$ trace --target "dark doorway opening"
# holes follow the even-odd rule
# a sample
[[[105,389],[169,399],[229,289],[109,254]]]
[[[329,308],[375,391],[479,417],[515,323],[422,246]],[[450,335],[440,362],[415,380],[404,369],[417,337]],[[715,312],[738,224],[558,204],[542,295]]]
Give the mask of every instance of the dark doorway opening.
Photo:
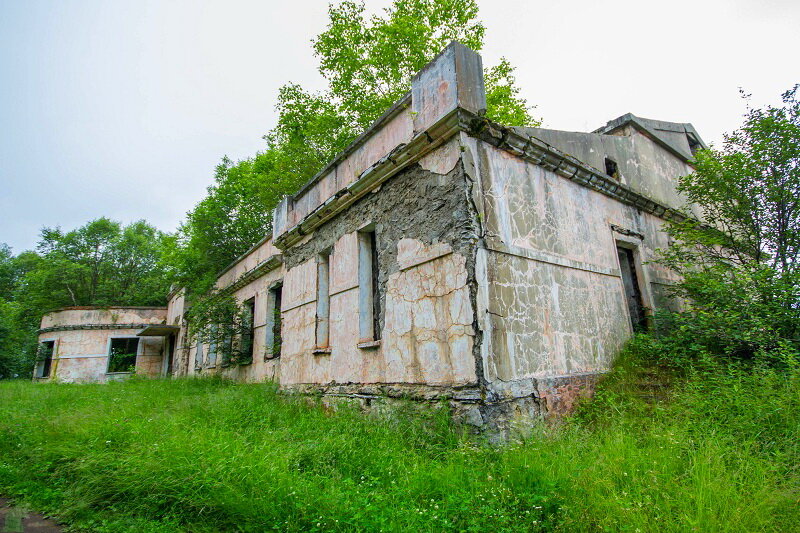
[[[629,312],[631,322],[634,332],[644,331],[646,328],[646,319],[634,257],[633,250],[627,248],[617,247],[620,267],[625,297]]]
[[[167,356],[167,361],[165,367],[165,376],[171,376],[173,369],[174,355],[176,340],[176,335],[172,334],[167,337],[168,344],[166,358]]]
[[[39,363],[37,367],[37,372],[36,377],[45,378],[50,376],[53,355],[55,343],[55,341],[44,341],[40,343],[38,357]]]

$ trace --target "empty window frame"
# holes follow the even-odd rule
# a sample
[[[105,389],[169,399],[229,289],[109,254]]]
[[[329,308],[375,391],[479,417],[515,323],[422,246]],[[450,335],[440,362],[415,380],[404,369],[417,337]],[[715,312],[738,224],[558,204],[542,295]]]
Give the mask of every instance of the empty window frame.
[[[265,359],[271,359],[280,357],[282,341],[281,330],[282,324],[281,320],[282,290],[282,285],[280,282],[269,288],[267,295],[266,324],[265,331]]]
[[[616,179],[619,179],[618,165],[614,160],[608,157],[605,157],[605,173],[610,176]]]
[[[359,231],[358,238],[359,247],[358,264],[359,294],[359,343],[367,343],[377,341],[381,338],[380,318],[381,312],[381,305],[379,292],[378,275],[379,271],[377,241],[375,230]]]
[[[135,368],[140,339],[137,337],[126,337],[124,338],[111,338],[109,345],[108,366],[107,373],[121,373],[132,372]]]
[[[37,363],[35,377],[42,378],[46,378],[50,376],[53,353],[54,353],[55,341],[49,340],[51,341],[44,341],[40,342],[37,355]]]
[[[210,327],[210,334],[208,355],[206,365],[207,363],[207,367],[212,368],[216,366],[217,351],[218,341],[217,343],[218,328],[215,324]]]
[[[241,358],[240,362],[244,363],[248,362],[252,362],[254,349],[254,335],[255,309],[256,301],[254,296],[244,302],[243,307],[241,342],[240,350]]]
[[[223,337],[222,337],[219,345],[220,357],[220,363],[222,367],[226,367],[230,365],[234,347],[234,343],[233,334],[234,326],[230,324],[222,328]]]
[[[330,263],[331,251],[326,251],[318,256],[317,263],[317,294],[315,342],[317,350],[327,351],[329,347],[330,335]]]
[[[201,370],[203,366],[204,360],[204,343],[203,345],[204,339],[199,335],[196,343],[195,364],[195,370]]]

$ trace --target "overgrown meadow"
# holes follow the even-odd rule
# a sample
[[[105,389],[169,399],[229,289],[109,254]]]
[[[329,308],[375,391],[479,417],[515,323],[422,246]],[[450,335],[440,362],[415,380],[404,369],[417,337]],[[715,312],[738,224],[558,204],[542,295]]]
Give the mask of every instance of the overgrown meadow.
[[[452,425],[447,409],[402,408],[376,416],[345,409],[333,411],[300,399],[283,397],[269,384],[242,385],[214,379],[143,380],[96,385],[0,383],[0,492],[29,507],[49,512],[78,530],[117,531],[797,531],[800,516],[800,370],[703,361],[677,372],[648,364],[651,340],[642,336],[633,343],[595,397],[567,422],[537,426],[529,435],[507,445],[494,447]]]

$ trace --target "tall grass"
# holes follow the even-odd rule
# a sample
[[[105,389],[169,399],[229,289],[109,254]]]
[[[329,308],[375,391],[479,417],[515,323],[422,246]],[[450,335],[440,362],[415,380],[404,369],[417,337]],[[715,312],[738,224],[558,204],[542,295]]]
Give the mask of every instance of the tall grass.
[[[497,448],[460,434],[445,409],[400,409],[375,417],[345,409],[333,411],[280,395],[269,385],[241,385],[213,379],[139,380],[99,385],[37,384],[14,382],[0,384],[0,491],[79,527],[101,531],[792,531],[800,528],[800,371],[700,367],[679,375],[652,372],[632,350],[591,401],[570,422],[540,427],[525,439]],[[655,403],[640,398],[642,380],[671,381],[670,394]]]

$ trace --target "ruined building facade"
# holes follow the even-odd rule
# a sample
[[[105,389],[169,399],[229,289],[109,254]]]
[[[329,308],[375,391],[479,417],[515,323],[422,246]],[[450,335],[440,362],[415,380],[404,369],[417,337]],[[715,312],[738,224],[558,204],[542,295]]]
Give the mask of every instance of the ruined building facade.
[[[669,245],[663,226],[685,203],[676,190],[677,177],[690,173],[692,152],[704,144],[691,125],[648,120],[628,114],[589,134],[530,128],[507,128],[484,119],[485,95],[480,56],[455,42],[413,78],[412,90],[321,172],[274,211],[273,232],[219,276],[216,287],[233,294],[252,315],[252,363],[227,366],[222,345],[187,340],[183,292],[172,293],[162,321],[138,331],[142,343],[162,339],[159,372],[180,375],[220,373],[245,381],[275,380],[283,390],[350,398],[367,403],[394,397],[448,400],[469,422],[478,425],[564,410],[605,371],[634,329],[645,325],[650,310],[669,303],[664,290],[674,279],[674,274],[651,262],[655,249]],[[114,337],[115,329],[96,329],[94,334]],[[57,332],[51,328],[41,335],[55,338]],[[62,350],[53,357],[73,357]]]

